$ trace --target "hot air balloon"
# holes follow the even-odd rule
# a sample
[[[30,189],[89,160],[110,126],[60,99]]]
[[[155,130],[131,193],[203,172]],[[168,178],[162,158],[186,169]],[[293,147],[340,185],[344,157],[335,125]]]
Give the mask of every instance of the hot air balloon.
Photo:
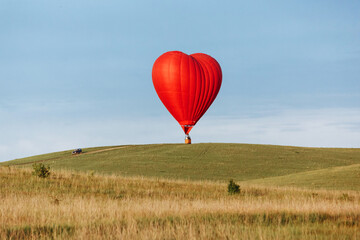
[[[199,53],[188,55],[179,51],[171,51],[165,53],[158,57],[153,66],[152,73],[152,78],[155,89],[160,99],[170,113],[178,122],[182,128],[186,136],[185,143],[192,143],[189,134],[191,130],[208,109],[215,99],[220,89],[222,81],[222,72],[219,63],[213,58],[207,54]]]

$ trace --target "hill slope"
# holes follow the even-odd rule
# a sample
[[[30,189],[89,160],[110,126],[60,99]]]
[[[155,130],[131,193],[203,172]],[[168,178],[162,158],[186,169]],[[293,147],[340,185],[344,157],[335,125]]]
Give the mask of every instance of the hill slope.
[[[360,149],[310,148],[264,145],[214,143],[204,143],[191,145],[177,144],[136,145],[103,147],[83,149],[84,153],[73,157],[70,151],[66,151],[36,156],[0,163],[2,165],[30,166],[35,162],[42,162],[46,165],[50,165],[52,169],[68,169],[82,171],[94,171],[98,173],[115,174],[130,176],[136,175],[140,176],[200,180],[218,180],[223,181],[232,178],[238,181],[247,181],[252,183],[278,185],[300,186],[320,188],[360,190],[360,173]]]
[[[318,188],[322,188],[336,190],[343,189],[360,191],[360,164],[352,164],[354,165],[335,167],[331,167],[323,169],[309,171],[291,174],[282,176],[251,180],[247,181],[247,183],[263,185],[268,186],[291,186],[295,187]]]

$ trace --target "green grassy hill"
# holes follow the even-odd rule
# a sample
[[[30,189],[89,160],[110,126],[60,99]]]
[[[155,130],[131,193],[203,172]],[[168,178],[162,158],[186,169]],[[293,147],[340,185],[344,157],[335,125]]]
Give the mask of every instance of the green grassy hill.
[[[360,190],[360,164],[354,164],[349,166],[331,167],[322,169],[291,174],[283,176],[272,177],[268,178],[251,180],[246,182],[250,183],[268,186],[290,186],[297,187],[316,188],[320,188],[336,190],[344,189],[351,190]]]
[[[328,148],[310,148],[264,145],[213,143],[203,143],[190,145],[178,144],[163,144],[118,146],[91,148],[83,149],[83,154],[73,156],[70,151],[66,151],[24,158],[0,163],[0,165],[12,165],[29,167],[36,162],[42,162],[54,169],[67,169],[79,171],[95,171],[96,173],[113,174],[128,176],[139,176],[197,180],[205,180],[226,181],[231,178],[240,181],[265,185],[272,185],[351,190],[360,190],[360,149]]]

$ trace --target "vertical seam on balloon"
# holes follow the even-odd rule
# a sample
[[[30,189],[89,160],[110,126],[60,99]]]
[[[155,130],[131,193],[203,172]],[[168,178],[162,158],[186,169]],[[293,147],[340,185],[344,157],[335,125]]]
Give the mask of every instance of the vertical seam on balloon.
[[[200,103],[200,107],[196,117],[198,121],[200,119],[203,114],[204,106],[205,103],[207,99],[208,93],[208,86],[209,72],[206,66],[207,65],[204,65],[202,60],[199,59],[198,61],[202,67],[203,73],[204,71],[203,82],[202,80],[203,85],[202,88],[203,90],[201,95],[203,96]]]
[[[180,91],[181,107],[182,105],[181,111],[181,115],[182,113],[181,119],[184,120],[184,114],[185,116],[184,111],[185,113],[184,104],[184,99],[183,101],[184,96],[182,86],[182,66],[183,66],[182,62],[183,54],[181,54],[180,57],[180,65],[179,78],[180,82],[179,80],[180,86]]]
[[[209,87],[211,80],[211,75],[209,70],[206,63],[205,65],[204,63],[204,67],[206,70],[207,74],[207,78],[205,78],[205,85],[204,90],[205,88],[204,98],[202,102],[201,107],[198,118],[199,120],[202,117],[207,109],[206,108],[207,103],[209,95]]]
[[[205,106],[203,113],[207,112],[206,111],[210,106],[215,98],[213,97],[215,84],[214,83],[215,83],[215,79],[212,79],[213,81],[209,81],[211,85],[211,82],[213,83],[211,86],[211,90],[210,88],[208,92],[212,94],[210,94],[210,99],[208,99],[208,101]],[[209,65],[208,63],[210,62],[206,61],[209,66],[209,67],[211,71],[211,76],[213,77],[217,77],[217,74],[214,74],[214,72],[213,65]]]
[[[204,102],[206,101],[206,96],[207,88],[206,90],[207,85],[208,73],[206,66],[205,67],[203,63],[200,58],[198,61],[201,66],[203,72],[202,85],[202,98],[199,106],[200,106],[197,116],[197,122],[201,117],[202,115]]]
[[[191,59],[189,55],[187,55],[187,66],[188,80],[187,85],[188,89],[187,90],[188,94],[187,99],[188,106],[187,107],[187,112],[186,119],[187,121],[191,120],[192,104],[191,105],[192,100],[191,96],[193,95],[191,93],[192,89],[192,85],[191,85],[193,81],[192,82],[192,77],[193,75],[190,70]]]
[[[191,71],[191,67],[190,66],[192,62],[192,60],[191,56],[187,55],[187,72],[188,76],[187,80],[187,88],[188,86],[187,93],[188,93],[187,100],[187,112],[186,119],[187,121],[191,121],[192,116],[191,115],[193,114],[191,114],[193,106],[193,100],[192,93],[193,75]]]
[[[203,95],[202,93],[203,89],[202,85],[204,77],[205,74],[202,66],[200,62],[194,57],[194,58],[196,62],[199,67],[200,73],[200,77],[198,78],[199,90],[200,93],[196,95],[200,96],[199,97],[196,102],[197,103],[195,113],[195,118],[194,116],[195,123],[197,122],[199,113],[201,106],[202,99]]]
[[[167,79],[169,80],[170,78],[172,81],[173,75],[173,73],[172,75],[170,70],[171,66],[173,66],[172,62],[174,61],[174,58],[170,58],[170,63],[168,63],[168,75]],[[171,111],[169,111],[171,115],[175,118],[176,121],[179,116],[178,113],[179,112],[175,110],[175,111],[173,110]],[[168,106],[171,108],[169,109],[174,109],[174,106],[172,105]],[[173,102],[174,101],[170,102],[173,103]],[[168,92],[168,87],[167,90]]]
[[[198,61],[201,66],[203,74],[201,84],[202,82],[201,101],[199,105],[199,109],[196,117],[197,121],[199,120],[201,115],[204,102],[206,98],[206,87],[207,83],[206,79],[208,78],[208,73],[206,67],[205,68],[201,61],[202,60],[198,60]]]
[[[194,77],[195,76],[193,80],[194,82],[194,92],[192,102],[192,106],[190,119],[192,122],[195,121],[195,111],[197,106],[196,103],[197,103],[196,99],[198,95],[197,94],[197,90],[198,90],[197,86],[198,82],[198,69],[195,60],[191,55],[190,57],[192,61],[192,65],[194,70],[195,75],[194,73]]]

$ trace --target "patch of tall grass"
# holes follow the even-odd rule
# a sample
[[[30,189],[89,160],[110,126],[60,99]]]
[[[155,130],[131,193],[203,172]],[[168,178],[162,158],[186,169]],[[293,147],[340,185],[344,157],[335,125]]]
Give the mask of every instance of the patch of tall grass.
[[[0,167],[0,239],[147,239],[327,239],[355,239],[360,237],[360,193],[355,191],[342,191],[308,190],[292,188],[265,187],[250,185],[242,185],[240,194],[228,195],[226,182],[169,180],[153,178],[110,176],[62,171],[54,171],[49,177],[44,179],[32,176],[31,169],[20,169],[13,167]]]

